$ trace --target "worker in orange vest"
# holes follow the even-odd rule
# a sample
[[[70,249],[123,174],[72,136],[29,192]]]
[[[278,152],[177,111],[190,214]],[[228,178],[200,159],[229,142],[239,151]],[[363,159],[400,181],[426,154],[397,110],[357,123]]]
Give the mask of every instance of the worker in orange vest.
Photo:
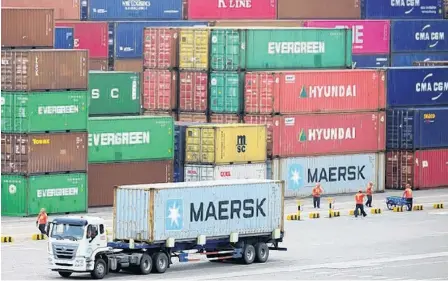
[[[355,195],[355,199],[356,205],[354,214],[356,218],[358,215],[359,210],[363,216],[364,217],[368,216],[367,215],[364,210],[364,196],[365,196],[362,191],[363,190],[359,190],[359,192]]]
[[[312,191],[313,201],[314,208],[319,208],[320,210],[320,197],[323,192],[323,188],[322,190],[321,186],[319,182],[313,189]]]
[[[410,184],[406,184],[405,186],[405,190],[403,194],[403,197],[406,199],[408,207],[408,211],[412,211],[413,203],[413,192]]]
[[[366,190],[367,198],[366,207],[372,207],[373,191],[373,183],[371,182],[369,182]]]
[[[36,221],[36,225],[37,225],[41,233],[47,235],[46,231],[45,230],[48,218],[48,216],[45,209],[43,208],[41,209]]]

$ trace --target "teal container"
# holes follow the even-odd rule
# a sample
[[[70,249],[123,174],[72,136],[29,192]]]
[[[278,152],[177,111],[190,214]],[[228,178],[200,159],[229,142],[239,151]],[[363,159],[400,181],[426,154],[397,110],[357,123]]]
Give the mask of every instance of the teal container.
[[[240,113],[242,109],[243,104],[244,72],[210,72],[210,85],[209,89],[210,95],[210,108],[211,112],[216,113]]]

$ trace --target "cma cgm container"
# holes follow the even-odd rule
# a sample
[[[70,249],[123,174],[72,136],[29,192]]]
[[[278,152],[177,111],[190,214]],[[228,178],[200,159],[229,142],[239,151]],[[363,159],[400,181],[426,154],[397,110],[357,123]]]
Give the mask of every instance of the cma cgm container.
[[[262,125],[238,124],[209,124],[207,125],[201,125],[189,126],[186,131],[186,150],[185,163],[192,164],[225,164],[259,162],[266,162],[266,126]]]
[[[284,187],[282,181],[260,180],[227,180],[223,181],[213,181],[138,185],[118,186],[114,188],[114,219],[113,226],[115,239],[134,239],[138,241],[153,242],[164,242],[169,238],[180,240],[197,240],[198,235],[205,235],[208,240],[228,236],[233,232],[237,232],[240,237],[267,234],[271,235],[275,230],[283,232],[284,226],[283,220],[284,214]],[[244,203],[245,208],[233,211],[239,215],[231,216],[227,202],[231,201],[236,206],[240,206]],[[217,209],[221,205],[221,215],[220,219],[214,214],[207,212],[207,208]],[[175,222],[167,218],[167,212],[177,212],[179,216]],[[153,198],[151,205],[149,200],[139,200],[143,198]],[[148,221],[154,222],[148,225]]]
[[[278,19],[359,19],[361,15],[360,8],[360,0],[340,0],[336,1],[330,0],[317,0],[313,1],[303,0],[277,0],[278,4],[277,13]]]
[[[267,135],[266,139],[267,143],[267,154],[268,158],[272,158],[273,140],[273,115],[249,115],[245,114],[243,118],[243,123],[252,124],[259,124],[266,125]]]
[[[428,52],[424,53],[391,53],[391,66],[396,67],[403,67],[416,65],[413,63],[419,62],[442,61],[448,61],[448,52]],[[425,66],[430,66],[429,64]]]
[[[222,165],[185,165],[184,173],[185,175],[185,182],[192,181],[205,181],[220,180],[243,179],[267,179],[267,170],[266,163],[257,163],[255,164],[244,164]]]
[[[277,0],[240,0],[236,1],[232,0],[213,0],[209,1],[195,0],[188,0],[188,19],[205,20],[228,19],[276,19],[277,5]]]
[[[2,134],[1,139],[1,156],[2,160],[1,167],[2,174],[22,174],[27,175],[31,174],[52,173],[64,172],[87,171],[87,133],[82,132],[76,133],[50,133],[28,134]]]
[[[443,19],[443,9],[441,0],[361,0],[361,15],[363,19]]]
[[[391,21],[391,28],[392,32],[391,41],[391,52],[435,52],[448,50],[448,21],[444,20],[399,20],[397,21]]]
[[[196,70],[207,70],[209,63],[209,40],[210,30],[206,28],[184,28],[180,30],[179,53],[179,69]]]
[[[390,65],[390,58],[389,54],[381,54],[377,55],[353,55],[352,59],[353,61],[353,68],[371,68],[373,67],[378,68],[389,67]]]
[[[175,28],[154,28],[148,27],[144,28],[143,43],[143,64],[144,68],[157,69],[170,69],[178,66],[178,48],[179,30]]]
[[[87,180],[87,175],[84,173],[71,173],[69,174],[60,174],[27,176],[13,175],[2,175],[1,181],[2,199],[2,215],[9,216],[30,216],[38,214],[43,206],[49,214],[80,212],[87,212],[87,195],[88,191]]]
[[[208,94],[208,72],[202,71],[179,71],[179,110],[185,112],[206,112],[207,108]]]
[[[210,111],[214,113],[238,113],[242,110],[243,104],[243,96],[242,96],[244,88],[244,73],[240,72],[210,72]]]
[[[448,147],[448,131],[447,127],[448,121],[448,107],[440,107],[436,108],[401,109],[392,109],[387,111],[387,124],[386,147],[389,149],[418,149],[439,148]]]
[[[331,70],[317,71],[307,70],[309,71],[267,72],[247,72],[245,78],[244,96],[246,113],[255,114],[288,113],[333,112],[368,111],[373,111],[385,108],[385,71],[381,70]]]
[[[146,69],[143,73],[143,108],[147,110],[156,111],[171,111],[177,108],[177,97],[178,75],[176,70],[172,70]]]
[[[141,109],[140,80],[140,74],[135,72],[117,72],[95,71],[89,71],[89,86],[90,96],[89,115],[114,115],[139,114]]]
[[[424,106],[431,106],[448,105],[448,67],[402,67],[398,68],[391,68],[387,70],[387,103],[388,107],[401,107]]]
[[[385,157],[384,153],[371,153],[367,154],[362,154],[340,155],[309,157],[285,158],[277,159],[273,160],[273,179],[285,181],[285,197],[306,197],[312,195],[312,190],[317,183],[321,183],[324,189],[325,194],[333,195],[347,193],[355,193],[362,189],[364,190],[369,182],[374,183],[374,192],[383,192],[385,179]]]
[[[87,131],[88,103],[88,95],[86,91],[72,91],[70,92],[38,92],[30,94],[18,92],[2,92],[2,99],[6,103],[2,105],[2,118],[10,125],[2,128],[2,132],[13,133],[27,133],[67,131]],[[3,107],[8,108],[4,112]]]
[[[45,8],[54,10],[54,20],[80,20],[80,0],[56,0],[58,1],[50,0],[2,0],[1,3],[2,7],[9,7],[32,8]]]
[[[73,49],[74,47],[74,28],[70,27],[64,27],[60,26],[62,27],[56,27],[55,30],[55,37],[54,48],[57,49]]]
[[[127,117],[99,117],[89,118],[89,138],[88,142],[89,148],[89,163],[114,162],[135,161],[165,159],[173,159],[173,118],[166,116],[129,116]]]
[[[1,55],[1,64],[2,72],[1,89],[7,91],[28,91],[51,90],[86,90],[88,86],[88,52],[85,50],[2,50]]]
[[[278,116],[274,117],[273,138],[273,155],[282,157],[315,155],[322,154],[330,154],[353,153],[381,151],[385,149],[385,116],[384,112],[371,112],[369,113],[324,114],[300,115],[292,115]]]

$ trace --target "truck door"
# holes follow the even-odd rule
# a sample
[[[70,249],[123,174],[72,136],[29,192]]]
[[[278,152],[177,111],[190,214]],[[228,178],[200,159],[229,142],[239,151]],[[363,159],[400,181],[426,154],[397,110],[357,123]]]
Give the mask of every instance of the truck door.
[[[88,248],[92,249],[90,250],[94,250],[97,248],[101,247],[100,237],[99,233],[99,229],[98,225],[90,224],[89,224],[87,228],[86,237],[89,243]]]

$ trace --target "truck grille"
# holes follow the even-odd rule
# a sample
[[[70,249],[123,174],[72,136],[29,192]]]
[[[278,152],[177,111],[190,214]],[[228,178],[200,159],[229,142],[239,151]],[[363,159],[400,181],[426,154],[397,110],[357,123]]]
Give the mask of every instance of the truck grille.
[[[53,252],[57,259],[74,259],[78,246],[67,245],[57,244],[53,244]]]

